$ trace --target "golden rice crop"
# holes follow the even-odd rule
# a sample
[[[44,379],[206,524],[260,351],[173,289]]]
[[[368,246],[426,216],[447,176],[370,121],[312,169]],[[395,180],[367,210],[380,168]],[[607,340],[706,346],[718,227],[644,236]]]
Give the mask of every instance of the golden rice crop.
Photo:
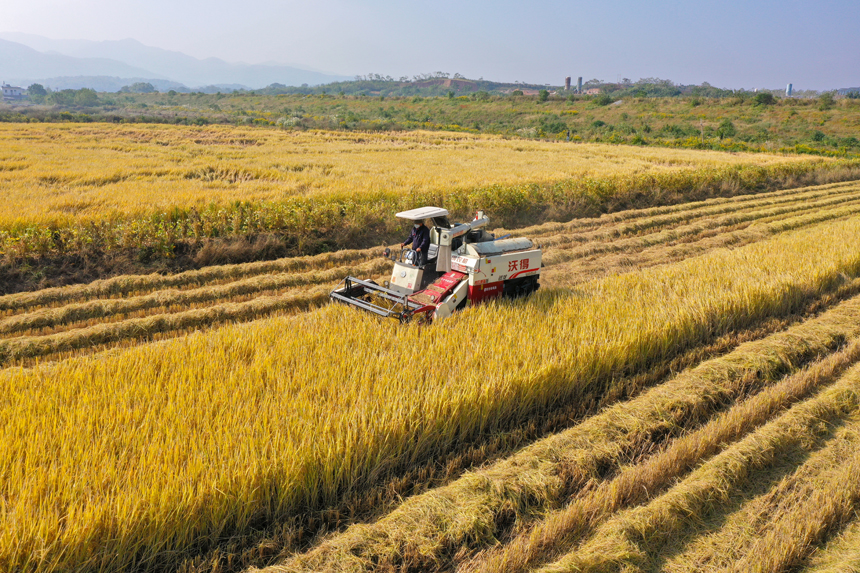
[[[313,193],[412,192],[450,192],[492,183],[507,184],[551,182],[584,175],[595,177],[617,174],[620,165],[630,172],[654,173],[730,165],[770,165],[808,162],[808,158],[601,145],[591,146],[569,146],[533,141],[509,140],[497,136],[427,132],[379,134],[316,132],[287,132],[263,129],[226,127],[140,126],[52,124],[24,125],[7,123],[0,127],[2,161],[17,161],[18,169],[1,172],[6,201],[0,227],[10,227],[19,222],[56,222],[70,219],[100,220],[112,212],[131,214],[175,207],[201,207],[212,201],[225,205],[235,200],[277,200],[289,196]]]
[[[857,218],[783,236],[730,252],[722,251],[676,265],[608,278],[565,292],[542,291],[525,302],[495,304],[468,310],[433,328],[401,327],[334,306],[303,315],[228,327],[156,345],[146,345],[97,358],[82,358],[30,369],[8,369],[0,374],[0,431],[3,504],[0,511],[0,567],[27,570],[150,568],[257,523],[336,503],[347,488],[359,489],[391,473],[480,436],[510,426],[549,406],[603,394],[613,379],[765,317],[786,312],[860,274]]]
[[[0,215],[0,252],[11,259],[30,254],[60,253],[90,248],[115,249],[149,247],[169,257],[177,240],[276,232],[290,236],[300,251],[321,236],[342,244],[398,231],[390,214],[421,203],[443,205],[460,217],[483,207],[500,221],[517,219],[522,212],[597,213],[635,204],[671,203],[692,195],[735,194],[741,190],[759,191],[776,181],[793,181],[816,172],[834,173],[837,178],[856,177],[858,162],[803,156],[740,154],[675,149],[510,140],[498,136],[417,132],[394,134],[293,132],[238,127],[136,126],[53,124],[0,126],[0,163],[14,163],[15,169],[0,169],[6,209]]]

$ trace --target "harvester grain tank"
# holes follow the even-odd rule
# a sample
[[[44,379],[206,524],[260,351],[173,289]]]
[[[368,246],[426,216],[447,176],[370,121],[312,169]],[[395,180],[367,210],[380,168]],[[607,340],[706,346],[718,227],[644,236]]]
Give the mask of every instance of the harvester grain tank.
[[[402,323],[418,318],[426,321],[442,319],[469,304],[476,304],[502,296],[517,298],[538,290],[542,261],[542,250],[527,238],[496,237],[484,229],[490,220],[479,210],[472,221],[450,224],[447,210],[436,207],[423,207],[398,213],[396,217],[415,222],[430,220],[430,245],[426,263],[422,265],[417,252],[409,248],[403,248],[397,253],[385,248],[384,256],[393,260],[392,277],[382,285],[371,280],[346,277],[330,295],[332,299],[385,317],[398,318]]]

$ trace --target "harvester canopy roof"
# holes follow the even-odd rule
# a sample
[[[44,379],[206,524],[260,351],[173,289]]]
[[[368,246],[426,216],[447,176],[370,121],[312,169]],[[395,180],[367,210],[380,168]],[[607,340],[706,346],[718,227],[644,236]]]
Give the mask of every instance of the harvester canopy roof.
[[[396,213],[396,217],[415,221],[438,217],[447,217],[449,213],[446,209],[430,206],[426,206],[402,212]]]

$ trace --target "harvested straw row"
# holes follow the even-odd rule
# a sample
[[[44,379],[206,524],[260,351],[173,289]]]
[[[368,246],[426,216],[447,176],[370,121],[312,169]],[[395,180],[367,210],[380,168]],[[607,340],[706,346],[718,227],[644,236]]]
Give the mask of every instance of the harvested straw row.
[[[696,216],[699,211],[711,209],[732,208],[736,205],[743,209],[745,205],[757,204],[761,201],[776,200],[783,197],[791,200],[792,196],[814,193],[836,193],[855,188],[858,183],[851,181],[808,187],[792,188],[768,192],[715,198],[699,201],[639,209],[633,209],[604,214],[594,219],[575,219],[566,223],[550,222],[518,229],[501,229],[505,231],[526,233],[530,236],[584,231],[601,227],[634,223],[632,229],[636,229],[636,221],[643,220],[639,224],[643,230],[653,226],[652,220],[664,216],[671,217],[679,213],[685,213],[689,216]]]
[[[825,531],[839,525],[851,512],[853,490],[860,489],[860,482],[852,477],[860,476],[860,411],[838,428],[826,447],[810,456],[768,491],[751,496],[744,492],[735,497],[747,498],[740,508],[726,516],[719,526],[696,537],[677,554],[670,557],[664,566],[664,571],[673,572],[707,569],[714,571],[780,571],[794,569],[805,552],[811,550],[822,541]],[[749,486],[755,492],[768,486],[760,482]],[[796,460],[787,457],[780,465],[790,467]]]
[[[599,243],[567,248],[562,246],[549,250],[545,258],[548,263],[558,263],[601,254],[614,253],[624,253],[673,242],[686,240],[711,231],[724,229],[730,231],[753,223],[758,219],[773,218],[772,222],[762,224],[771,235],[798,227],[848,216],[860,211],[860,200],[853,198],[852,200],[834,207],[824,208],[813,206],[809,208],[787,209],[782,213],[768,212],[736,215],[662,231],[647,235],[627,238],[607,243]]]
[[[821,190],[817,188],[813,191],[786,197],[771,198],[767,195],[757,201],[735,202],[697,211],[692,214],[685,211],[668,216],[656,217],[637,222],[602,226],[590,232],[578,233],[543,234],[535,233],[530,235],[541,239],[541,244],[550,245],[562,245],[572,243],[591,243],[616,239],[626,236],[636,236],[662,229],[666,230],[680,227],[689,227],[702,220],[710,222],[725,220],[729,224],[750,220],[771,214],[776,215],[793,212],[798,212],[819,206],[835,205],[849,201],[860,195],[860,185],[854,184],[835,190]],[[747,218],[740,218],[741,214],[745,214]],[[517,233],[524,232],[518,229]]]
[[[857,432],[860,428],[860,424],[853,424],[853,436],[840,435],[841,439],[853,442],[853,448],[840,452],[832,461],[838,467],[828,471],[816,481],[780,500],[780,509],[785,510],[767,531],[753,542],[744,557],[728,569],[733,572],[760,571],[785,571],[797,566],[831,530],[845,522],[860,506],[860,449]]]
[[[567,431],[551,436],[484,470],[466,476],[447,486],[410,499],[397,509],[372,525],[358,525],[272,571],[363,570],[372,562],[424,569],[440,562],[447,555],[459,552],[464,556],[493,541],[504,532],[496,530],[499,522],[524,519],[561,501],[566,494],[628,461],[656,435],[668,434],[707,418],[724,404],[815,356],[828,353],[846,337],[860,337],[860,296],[839,305],[818,318],[758,341],[747,343],[721,358],[712,359],[631,401],[621,403]],[[737,412],[758,411],[761,421],[815,387],[817,375],[826,380],[860,354],[856,342],[852,349],[818,366],[808,375],[799,375],[779,387],[781,391],[791,387],[794,394],[781,397],[778,390],[764,394]],[[713,437],[743,433],[747,427],[742,418],[729,416]],[[487,572],[499,565],[513,566],[513,555],[488,559]],[[506,511],[515,513],[503,520]]]
[[[131,319],[116,323],[100,324],[86,328],[44,336],[23,337],[0,340],[0,364],[36,358],[131,339],[145,340],[152,335],[174,331],[184,331],[190,328],[201,328],[232,321],[246,321],[256,319],[279,311],[316,308],[328,300],[329,287],[323,286],[289,295],[260,297],[244,303],[223,303],[210,307],[171,314]]]
[[[44,289],[39,291],[0,296],[0,312],[21,312],[34,308],[99,298],[120,297],[151,292],[167,288],[193,288],[211,284],[220,281],[232,281],[272,273],[292,273],[326,269],[358,262],[364,262],[379,254],[377,249],[339,251],[313,256],[290,258],[233,265],[221,265],[170,275],[125,275],[97,281],[88,284]]]
[[[541,277],[542,285],[571,288],[585,281],[610,275],[642,269],[657,265],[673,263],[725,247],[737,247],[765,240],[780,232],[801,229],[833,221],[838,221],[855,215],[853,211],[841,211],[826,213],[814,213],[799,217],[790,217],[783,222],[778,221],[767,225],[757,224],[733,231],[711,231],[699,234],[694,239],[655,245],[639,250],[602,255],[598,257],[573,258],[569,261],[563,261],[565,253],[557,254],[553,251],[549,251],[544,258],[547,265]]]
[[[856,337],[847,347],[786,378],[739,403],[698,429],[669,442],[663,450],[639,464],[624,468],[619,475],[578,497],[561,510],[554,511],[502,547],[479,556],[460,570],[485,572],[504,571],[511,573],[524,571],[540,562],[551,560],[566,545],[570,545],[620,509],[644,502],[658,494],[698,463],[716,453],[794,403],[806,397],[812,392],[835,381],[847,368],[860,359],[860,341]]]
[[[811,558],[807,567],[801,570],[805,573],[860,573],[860,511],[855,513],[854,520],[839,536],[829,542],[826,547]]]
[[[0,320],[0,336],[29,330],[54,327],[77,322],[126,314],[148,309],[157,309],[173,305],[185,305],[211,302],[226,302],[237,297],[263,291],[277,290],[299,286],[334,282],[348,275],[363,276],[368,273],[385,272],[390,266],[390,262],[379,259],[352,267],[342,267],[324,271],[314,271],[297,274],[283,274],[258,276],[221,285],[188,290],[165,290],[142,296],[129,298],[98,300],[83,303],[71,304],[62,307],[44,309]]]
[[[779,418],[767,424],[704,463],[671,489],[646,505],[622,512],[598,528],[589,540],[554,563],[540,569],[541,573],[580,571],[640,570],[648,565],[650,557],[658,555],[662,546],[689,526],[691,520],[699,520],[726,504],[732,491],[783,456],[796,452],[813,452],[833,437],[833,423],[848,419],[860,406],[860,366],[854,366],[838,381],[814,397],[794,406]]]

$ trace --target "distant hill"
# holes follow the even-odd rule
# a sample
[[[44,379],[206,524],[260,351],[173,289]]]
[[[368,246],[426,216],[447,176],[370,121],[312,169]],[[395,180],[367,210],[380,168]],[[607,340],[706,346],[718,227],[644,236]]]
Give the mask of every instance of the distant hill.
[[[91,66],[85,71],[40,73],[34,72],[27,74],[6,72],[4,68],[7,58],[0,54],[0,75],[18,78],[41,78],[55,76],[113,76],[123,78],[159,78],[194,88],[202,86],[235,85],[252,89],[259,89],[274,83],[290,86],[315,85],[351,79],[346,77],[277,64],[255,64],[231,63],[216,58],[198,59],[183,53],[147,46],[133,39],[113,41],[56,40],[28,34],[12,33],[0,33],[6,44],[13,42],[28,46],[31,51],[39,50],[43,58],[54,58],[70,67],[80,60],[94,64],[96,60],[105,66],[102,70]],[[15,69],[26,69],[34,59],[31,54],[28,59],[16,63]],[[116,67],[107,69],[110,61],[116,66],[124,66],[130,70],[122,73]]]
[[[32,83],[38,83],[53,90],[90,88],[98,92],[118,92],[121,88],[136,83],[150,83],[157,91],[164,92],[171,90],[182,91],[192,91],[182,84],[166,80],[162,80],[143,77],[123,78],[112,76],[61,76],[59,77],[39,78],[27,81],[23,88]]]
[[[106,58],[80,58],[39,52],[22,44],[0,39],[0,79],[10,83],[26,84],[29,79],[63,76],[99,76],[136,77],[157,77],[151,71]]]

